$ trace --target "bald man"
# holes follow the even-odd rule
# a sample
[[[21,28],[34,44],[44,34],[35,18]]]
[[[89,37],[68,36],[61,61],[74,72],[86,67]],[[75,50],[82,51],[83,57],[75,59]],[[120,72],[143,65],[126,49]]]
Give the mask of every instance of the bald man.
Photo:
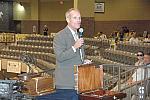
[[[74,100],[78,100],[78,95],[76,90],[75,89],[75,84],[74,69],[74,65],[79,65],[83,63],[84,59],[84,51],[83,46],[82,46],[84,42],[83,38],[79,38],[78,35],[77,31],[80,27],[81,23],[81,17],[80,13],[78,9],[76,9],[72,8],[68,10],[65,15],[67,23],[68,23],[66,27],[57,33],[57,34],[54,38],[53,44],[54,50],[54,52],[56,56],[56,61],[55,78],[56,92],[46,97],[43,96],[38,98],[38,100]]]

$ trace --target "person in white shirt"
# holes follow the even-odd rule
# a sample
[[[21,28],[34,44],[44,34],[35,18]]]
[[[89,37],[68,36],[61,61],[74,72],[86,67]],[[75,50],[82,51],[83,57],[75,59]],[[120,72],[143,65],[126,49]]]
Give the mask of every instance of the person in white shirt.
[[[124,90],[123,92],[127,93],[127,97],[123,100],[139,100],[139,87],[137,83],[138,83],[144,80],[144,75],[146,71],[145,72],[145,68],[146,66],[150,67],[150,53],[145,53],[145,54],[141,51],[140,50],[137,54],[138,58],[139,59],[141,60],[134,64],[137,65],[139,68],[136,69],[131,77],[128,81],[122,84],[121,85],[121,89],[126,88],[126,86],[127,86],[131,85],[131,87]],[[150,68],[147,68],[146,78],[150,78]],[[117,91],[118,89],[118,84],[116,87],[111,90],[113,90]],[[148,82],[147,85],[148,83],[147,87],[150,88],[150,84]],[[150,92],[150,89],[148,89],[148,92]],[[132,84],[133,84],[135,85],[132,86]],[[142,98],[141,100],[143,100]]]
[[[101,39],[103,40],[107,39],[107,37],[103,32],[100,36]]]
[[[139,66],[144,64],[144,53],[141,51],[139,51],[136,56],[137,56],[138,61],[135,63],[135,66]]]
[[[144,53],[141,51],[140,50],[137,54],[138,61],[135,63],[135,66],[139,66],[140,68],[136,69],[136,70],[132,76],[132,82],[135,81],[133,82],[138,81],[142,80],[142,77],[144,77],[144,75],[141,75],[141,72],[144,72],[144,69],[140,67],[140,66],[144,65]]]
[[[145,78],[150,78],[150,53],[145,53],[144,56],[144,62],[143,67],[145,68],[142,68],[142,66],[136,70],[134,74],[132,76],[131,80],[128,81],[128,84],[134,84],[138,82],[143,81]],[[139,89],[143,89],[142,91],[144,91],[144,88],[143,86],[137,86],[135,85],[126,90],[127,95],[127,99],[125,100],[139,100],[139,98],[141,98],[139,94],[140,93]],[[149,88],[150,84],[149,80],[146,84],[147,87],[146,90],[147,93],[144,94],[150,94],[150,86]],[[146,67],[147,65],[147,69]],[[131,93],[131,97],[130,95]],[[141,100],[143,100],[142,98]],[[146,77],[145,76],[146,74]]]
[[[138,44],[139,42],[139,40],[136,36],[136,32],[134,32],[132,36],[129,40],[130,43],[133,44]]]

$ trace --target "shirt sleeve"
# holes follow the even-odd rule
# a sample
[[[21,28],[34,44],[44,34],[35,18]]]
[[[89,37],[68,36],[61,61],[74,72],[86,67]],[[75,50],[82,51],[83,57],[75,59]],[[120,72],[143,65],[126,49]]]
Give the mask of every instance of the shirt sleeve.
[[[76,49],[72,46],[73,51],[76,52]]]

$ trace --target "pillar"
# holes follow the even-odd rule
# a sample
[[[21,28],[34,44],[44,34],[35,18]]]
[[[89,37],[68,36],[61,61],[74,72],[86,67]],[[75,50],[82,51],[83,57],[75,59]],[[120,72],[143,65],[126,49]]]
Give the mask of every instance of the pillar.
[[[95,23],[94,18],[94,6],[95,0],[74,0],[74,8],[75,8],[79,9],[82,17],[82,23],[81,27],[85,28],[84,29],[84,36],[88,37],[92,37],[94,33],[94,21]]]

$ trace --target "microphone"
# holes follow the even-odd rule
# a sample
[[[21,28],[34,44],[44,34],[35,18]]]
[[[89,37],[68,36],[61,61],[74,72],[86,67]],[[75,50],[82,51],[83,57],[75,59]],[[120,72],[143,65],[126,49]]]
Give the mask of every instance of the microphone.
[[[83,34],[83,30],[84,32],[83,28],[79,28],[79,38],[82,38]]]
[[[83,36],[83,30],[84,32],[83,28],[79,28],[78,32],[79,30],[79,38],[82,38]],[[81,49],[81,48],[82,47],[78,48]]]

